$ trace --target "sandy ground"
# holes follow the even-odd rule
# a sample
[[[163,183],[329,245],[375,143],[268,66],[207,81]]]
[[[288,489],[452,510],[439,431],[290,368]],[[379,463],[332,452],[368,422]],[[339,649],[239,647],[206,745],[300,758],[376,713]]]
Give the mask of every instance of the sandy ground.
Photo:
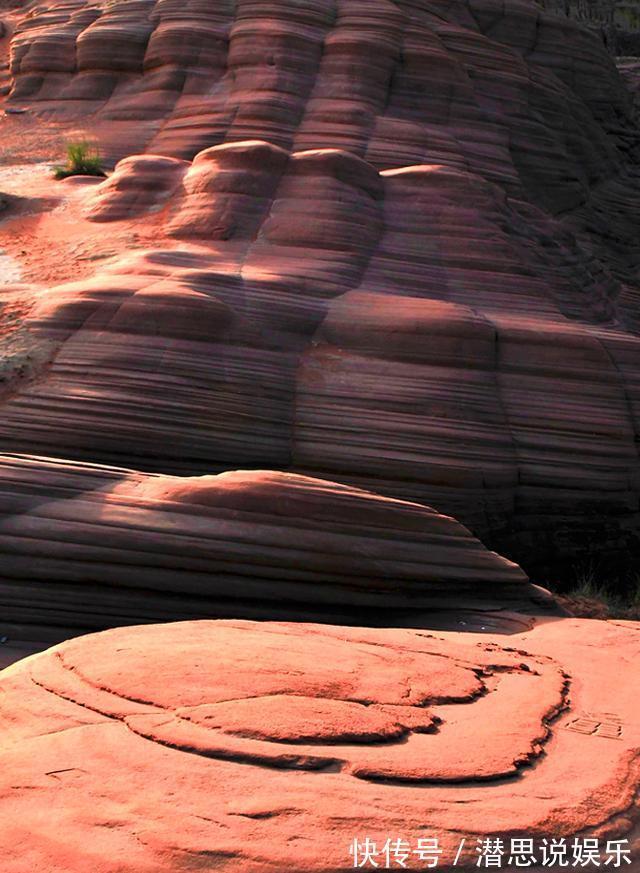
[[[48,285],[77,280],[94,273],[99,263],[133,249],[154,246],[160,232],[153,220],[142,225],[132,222],[112,222],[107,225],[88,221],[84,218],[83,209],[94,188],[102,180],[76,179],[57,181],[52,176],[53,161],[11,166],[0,165],[0,196],[4,195],[6,205],[0,216],[0,288],[14,282]]]

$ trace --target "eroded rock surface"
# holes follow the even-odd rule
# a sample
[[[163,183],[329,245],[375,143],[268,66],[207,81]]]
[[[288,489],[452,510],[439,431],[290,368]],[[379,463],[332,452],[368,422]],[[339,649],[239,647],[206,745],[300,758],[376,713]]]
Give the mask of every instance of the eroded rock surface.
[[[539,598],[518,566],[488,550],[459,523],[424,506],[390,499],[334,483],[286,473],[252,471],[197,477],[175,477],[26,457],[1,456],[0,461],[0,553],[0,606],[4,623],[58,626],[75,631],[125,624],[191,617],[243,616],[254,617],[332,617],[334,621],[389,621],[394,610],[400,622],[422,610],[423,617],[438,610],[526,605]]]
[[[0,73],[1,133],[38,135],[47,143],[91,131],[114,172],[105,182],[61,183],[54,196],[29,180],[0,230],[10,274],[0,296],[0,626],[68,636],[86,629],[189,618],[233,619],[126,628],[72,641],[0,673],[0,841],[6,873],[42,871],[334,871],[353,869],[353,838],[437,837],[450,864],[462,837],[469,842],[459,868],[476,869],[475,839],[490,836],[634,838],[638,831],[638,631],[636,625],[508,615],[503,607],[544,608],[520,567],[488,550],[476,536],[536,569],[569,565],[588,554],[638,555],[640,534],[640,258],[637,106],[609,57],[594,36],[525,2],[484,0],[257,0],[67,0],[11,10],[8,16],[9,68]],[[480,614],[482,636],[436,630],[447,621],[460,628]],[[329,620],[332,625],[250,623],[239,618]],[[56,221],[72,240],[56,249]],[[27,252],[35,239],[45,251],[32,262]],[[47,265],[63,250],[71,263]]]
[[[380,0],[209,4],[155,0],[116,3],[75,0],[31,9],[11,33],[11,108],[24,108],[53,124],[84,124],[95,133],[107,158],[125,157],[108,180],[87,192],[84,228],[146,228],[158,246],[114,259],[89,279],[20,292],[26,317],[7,331],[20,330],[19,360],[0,397],[0,438],[4,450],[195,475],[245,467],[295,470],[429,505],[458,518],[478,536],[535,571],[553,572],[595,554],[630,555],[639,551],[639,225],[638,131],[632,97],[595,36],[528,3],[479,0],[441,4]]]
[[[0,839],[16,849],[5,859],[8,873],[37,869],[85,870],[89,862],[108,873],[124,869],[156,871],[189,869],[337,871],[353,868],[348,844],[365,834],[382,845],[390,833],[412,841],[424,835],[438,836],[450,865],[461,838],[469,840],[460,867],[476,870],[475,838],[489,834],[570,837],[578,833],[612,839],[631,832],[637,817],[635,795],[640,775],[639,736],[635,708],[639,674],[626,667],[640,656],[640,636],[633,625],[558,619],[512,637],[244,622],[195,622],[116,630],[72,641],[12,667],[1,675],[0,713],[4,722],[0,774]]]

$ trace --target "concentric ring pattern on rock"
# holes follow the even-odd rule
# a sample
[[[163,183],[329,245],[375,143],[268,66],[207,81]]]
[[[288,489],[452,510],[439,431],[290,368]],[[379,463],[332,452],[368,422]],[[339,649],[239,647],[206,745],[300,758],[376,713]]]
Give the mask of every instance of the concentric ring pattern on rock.
[[[162,214],[157,249],[121,258],[86,280],[64,286],[16,290],[28,315],[10,325],[19,362],[32,361],[6,378],[0,408],[2,449],[188,475],[256,466],[296,471],[431,505],[466,524],[487,542],[533,569],[570,564],[594,550],[637,550],[639,519],[639,234],[638,129],[630,94],[595,36],[526,2],[404,0],[220,1],[130,0],[114,3],[73,0],[29,9],[11,38],[12,105],[61,124],[83,124],[95,132],[106,156],[125,159],[107,181],[87,193],[87,222],[147,222]]]
[[[634,712],[639,674],[623,666],[639,658],[640,635],[632,625],[562,619],[546,621],[524,635],[479,641],[475,635],[247,622],[191,622],[114,630],[68,642],[2,672],[0,710],[4,726],[0,794],[0,835],[14,850],[6,858],[7,873],[56,869],[84,872],[89,864],[105,873],[199,869],[262,871],[333,871],[353,869],[348,845],[366,835],[380,846],[391,833],[414,845],[419,837],[436,834],[449,865],[462,838],[468,841],[459,869],[477,869],[476,838],[491,833],[557,839],[578,833],[605,841],[630,833],[638,775],[640,738]]]

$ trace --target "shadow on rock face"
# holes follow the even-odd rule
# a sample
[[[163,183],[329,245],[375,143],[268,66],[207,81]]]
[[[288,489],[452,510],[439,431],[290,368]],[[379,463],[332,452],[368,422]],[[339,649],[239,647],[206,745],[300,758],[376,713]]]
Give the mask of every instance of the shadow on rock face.
[[[188,618],[237,617],[315,620],[352,624],[466,627],[470,629],[520,629],[519,619],[495,615],[495,610],[553,611],[549,596],[529,584],[521,568],[482,546],[459,522],[422,505],[392,499],[320,479],[269,471],[239,471],[210,476],[180,478],[34,457],[5,455],[0,458],[1,511],[0,548],[4,555],[0,577],[0,594],[4,623],[15,625],[43,625],[74,633],[117,625]],[[467,625],[459,625],[463,610],[468,616]]]

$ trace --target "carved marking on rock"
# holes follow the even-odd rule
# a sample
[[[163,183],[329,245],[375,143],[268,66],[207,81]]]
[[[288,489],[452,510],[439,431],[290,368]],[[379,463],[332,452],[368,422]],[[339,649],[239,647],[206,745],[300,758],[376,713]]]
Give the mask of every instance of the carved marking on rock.
[[[610,713],[597,713],[587,712],[580,715],[566,725],[566,729],[583,734],[613,739],[621,739],[623,734],[623,725],[620,719],[617,715]]]

